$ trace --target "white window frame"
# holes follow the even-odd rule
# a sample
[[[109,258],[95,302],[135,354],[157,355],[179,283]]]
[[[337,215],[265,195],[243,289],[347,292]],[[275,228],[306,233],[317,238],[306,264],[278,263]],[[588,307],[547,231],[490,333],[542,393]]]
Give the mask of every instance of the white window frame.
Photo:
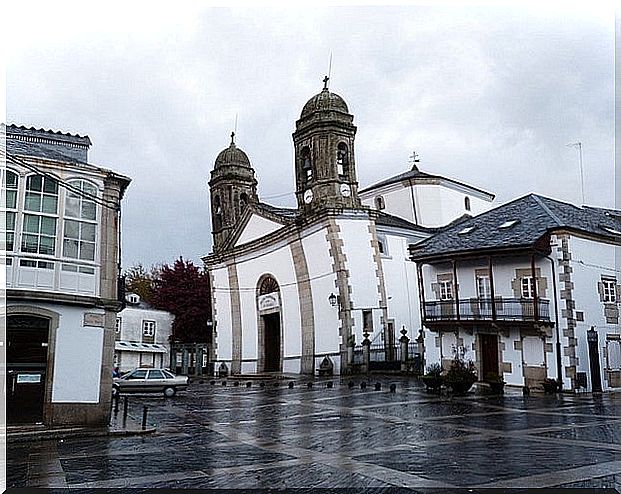
[[[440,300],[454,300],[453,284],[453,280],[446,280],[444,281],[438,281]]]
[[[520,293],[522,298],[527,299],[534,299],[535,291],[534,278],[531,276],[523,276],[520,281]]]
[[[0,170],[2,176],[1,180],[0,209],[5,215],[5,221],[1,222],[0,237],[0,249],[11,252],[15,250],[15,235],[17,219],[19,196],[19,187],[20,177],[18,172],[5,168]],[[7,177],[9,173],[16,177],[15,186],[7,187]],[[8,204],[9,190],[14,200],[14,204]],[[12,217],[12,221],[8,220]]]
[[[155,337],[156,323],[155,321],[151,320],[143,320],[142,323],[142,335],[146,337]]]
[[[602,295],[604,303],[617,303],[616,290],[616,280],[609,278],[602,278],[601,282],[602,284]]]
[[[66,258],[92,262],[96,261],[97,257],[98,221],[98,209],[95,201],[68,189],[65,193],[64,204],[64,215],[62,255]],[[67,182],[74,188],[91,195],[98,197],[98,190],[96,185],[86,180],[80,179],[74,179]],[[67,235],[67,231],[70,224],[77,224],[77,234],[70,236]],[[70,213],[69,202],[73,200],[78,214]],[[89,206],[89,210],[93,212],[93,217],[84,214],[85,210],[85,206]],[[92,229],[95,233],[91,238],[86,235],[87,229]],[[76,253],[71,253],[71,248],[72,244]]]

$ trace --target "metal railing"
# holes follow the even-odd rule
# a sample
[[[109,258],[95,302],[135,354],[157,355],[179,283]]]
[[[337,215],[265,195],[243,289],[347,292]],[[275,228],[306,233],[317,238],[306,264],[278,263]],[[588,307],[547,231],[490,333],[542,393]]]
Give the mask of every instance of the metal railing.
[[[497,298],[493,301],[489,299],[470,298],[462,300],[457,304],[455,300],[428,301],[424,302],[424,321],[490,321],[494,320],[501,321],[550,321],[550,301],[546,299],[537,299],[537,313],[535,307],[534,299]],[[494,311],[491,304],[495,304]]]

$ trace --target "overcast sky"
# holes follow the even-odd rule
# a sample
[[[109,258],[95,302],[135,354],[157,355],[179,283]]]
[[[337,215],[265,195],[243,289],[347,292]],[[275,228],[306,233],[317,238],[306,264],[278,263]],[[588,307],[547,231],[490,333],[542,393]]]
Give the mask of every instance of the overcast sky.
[[[123,205],[123,265],[173,262],[180,254],[200,264],[200,257],[211,252],[211,231],[207,182],[217,153],[228,145],[237,114],[237,143],[249,156],[256,171],[260,199],[276,205],[295,206],[292,133],[304,103],[321,89],[332,52],[331,90],[345,98],[357,126],[356,157],[360,187],[408,170],[412,149],[421,155],[420,169],[460,180],[495,193],[497,205],[532,191],[574,203],[581,203],[578,151],[567,143],[583,142],[586,203],[613,207],[614,134],[614,11],[607,9],[572,10],[558,5],[546,9],[401,6],[393,7],[259,8],[207,8],[201,2],[144,3],[130,2],[45,2],[34,9],[30,2],[12,2],[7,13],[7,122],[89,135],[93,143],[88,161],[132,177]]]

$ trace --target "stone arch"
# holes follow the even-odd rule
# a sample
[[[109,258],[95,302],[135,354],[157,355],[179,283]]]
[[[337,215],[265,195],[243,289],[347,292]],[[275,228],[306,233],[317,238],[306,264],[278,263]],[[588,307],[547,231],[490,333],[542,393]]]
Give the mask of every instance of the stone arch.
[[[257,347],[258,353],[257,372],[282,372],[283,366],[283,320],[282,316],[280,286],[273,274],[263,274],[258,281],[256,287],[257,329]]]

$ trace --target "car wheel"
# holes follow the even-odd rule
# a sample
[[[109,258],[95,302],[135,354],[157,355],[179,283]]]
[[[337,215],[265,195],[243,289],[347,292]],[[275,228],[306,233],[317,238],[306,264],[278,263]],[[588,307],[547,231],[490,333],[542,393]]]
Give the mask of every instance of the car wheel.
[[[176,389],[172,387],[166,387],[164,390],[164,396],[167,397],[173,397],[176,393]]]

